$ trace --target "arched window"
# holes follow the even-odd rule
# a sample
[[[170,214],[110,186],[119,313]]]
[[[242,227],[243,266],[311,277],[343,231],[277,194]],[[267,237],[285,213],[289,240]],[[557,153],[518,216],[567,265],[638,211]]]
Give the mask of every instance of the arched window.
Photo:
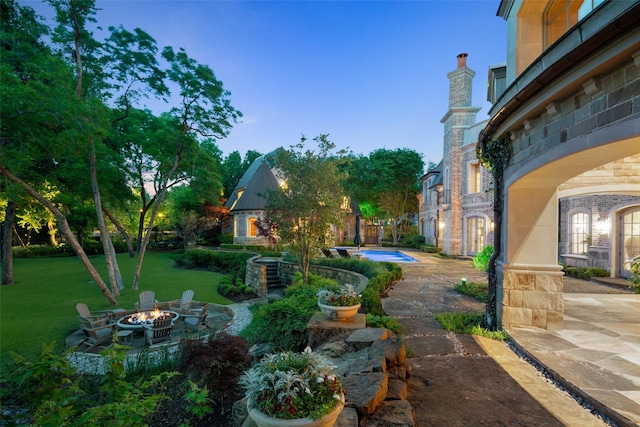
[[[591,239],[590,232],[590,214],[579,212],[570,216],[569,238],[570,244],[570,253],[575,254],[586,254]]]

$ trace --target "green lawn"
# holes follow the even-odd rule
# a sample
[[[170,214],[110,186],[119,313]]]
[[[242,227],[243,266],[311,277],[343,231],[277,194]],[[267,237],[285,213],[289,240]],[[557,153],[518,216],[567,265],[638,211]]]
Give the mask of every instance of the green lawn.
[[[75,305],[79,302],[85,302],[92,311],[112,308],[100,290],[95,284],[78,258],[74,257],[62,258],[34,258],[14,260],[14,286],[0,286],[0,367],[10,360],[9,352],[14,351],[32,360],[39,355],[42,343],[56,342],[56,348],[62,351],[65,337],[79,326]],[[118,261],[126,286],[118,298],[118,308],[133,309],[139,293],[145,290],[153,290],[158,301],[178,300],[186,289],[195,290],[194,300],[225,304],[232,303],[217,293],[217,287],[223,275],[201,270],[182,270],[173,267],[174,263],[168,252],[148,252],[145,256],[138,291],[131,290],[136,261],[125,254],[118,254]],[[106,269],[103,255],[90,258],[93,264],[107,281]]]

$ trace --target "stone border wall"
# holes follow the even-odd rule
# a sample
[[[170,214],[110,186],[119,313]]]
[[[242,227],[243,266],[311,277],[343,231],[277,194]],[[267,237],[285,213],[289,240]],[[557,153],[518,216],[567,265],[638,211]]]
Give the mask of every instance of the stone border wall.
[[[356,292],[361,293],[366,287],[368,283],[366,276],[356,272],[329,267],[314,265],[309,265],[309,272],[323,277],[335,280],[340,284],[344,284],[348,283],[354,285]],[[266,266],[257,262],[261,257],[261,254],[247,260],[246,269],[245,284],[253,289],[259,296],[266,296],[268,292],[266,272]],[[294,273],[299,270],[297,264],[286,262],[278,258],[278,275],[282,283],[291,284]]]

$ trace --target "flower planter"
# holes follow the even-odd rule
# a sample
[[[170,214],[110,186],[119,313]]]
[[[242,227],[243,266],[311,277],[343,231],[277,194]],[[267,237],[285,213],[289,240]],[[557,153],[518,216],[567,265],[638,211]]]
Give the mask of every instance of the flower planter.
[[[323,313],[328,316],[335,321],[340,321],[347,320],[353,317],[357,313],[359,308],[360,308],[361,304],[350,306],[336,306],[326,305],[318,302],[318,305]]]
[[[256,408],[249,408],[249,415],[259,427],[329,427],[333,426],[344,407],[344,398],[342,398],[331,412],[318,419],[314,420],[310,418],[288,419],[275,418],[265,414]]]

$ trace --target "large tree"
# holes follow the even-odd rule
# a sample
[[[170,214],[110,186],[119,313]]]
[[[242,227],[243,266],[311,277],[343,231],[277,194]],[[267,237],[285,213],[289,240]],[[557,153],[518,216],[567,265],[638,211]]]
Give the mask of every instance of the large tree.
[[[394,244],[397,244],[401,236],[401,225],[417,213],[416,195],[419,191],[419,179],[423,171],[424,163],[420,154],[410,149],[399,149],[393,150],[379,149],[372,152],[368,157],[360,156],[355,158],[349,169],[348,187],[358,202],[367,203],[385,219],[391,230]]]
[[[281,173],[285,183],[283,188],[268,191],[265,215],[268,221],[275,222],[282,241],[288,244],[292,253],[296,256],[304,281],[307,281],[310,260],[315,257],[330,238],[332,226],[339,227],[343,218],[343,193],[342,182],[345,176],[341,166],[346,160],[344,151],[333,153],[335,144],[328,139],[328,135],[323,134],[312,139],[317,145],[317,151],[305,148],[306,138],[303,136],[297,145],[291,146],[289,150],[277,150],[274,167]]]

